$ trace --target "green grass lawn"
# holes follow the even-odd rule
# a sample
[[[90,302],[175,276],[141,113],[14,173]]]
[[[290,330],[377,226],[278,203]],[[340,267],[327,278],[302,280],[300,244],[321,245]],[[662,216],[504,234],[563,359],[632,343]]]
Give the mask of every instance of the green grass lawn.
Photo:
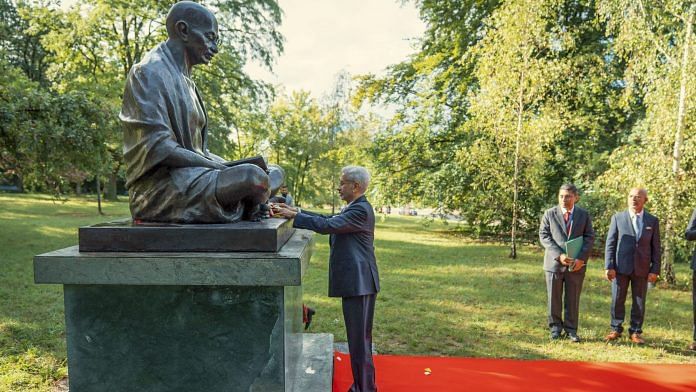
[[[550,342],[545,324],[546,299],[541,250],[537,247],[522,247],[517,260],[507,258],[508,248],[497,244],[476,242],[451,234],[452,227],[436,222],[426,228],[421,218],[388,216],[378,220],[376,248],[383,289],[378,297],[375,320],[374,340],[379,353],[399,354],[626,362],[696,363],[696,356],[684,350],[691,337],[691,295],[688,290],[654,289],[648,295],[645,327],[646,347],[637,347],[625,341],[608,345],[601,340],[609,328],[610,285],[603,278],[600,260],[591,260],[581,301],[580,331],[586,342],[578,345],[565,341]],[[78,226],[129,216],[126,201],[104,204],[105,217],[97,215],[95,199],[73,198],[66,203],[53,201],[49,196],[0,194],[0,391],[49,391],[53,382],[67,374],[62,292],[60,285],[34,285],[33,280],[32,256],[76,244]],[[346,341],[339,299],[327,297],[328,237],[318,235],[316,251],[305,279],[304,301],[317,310],[310,332],[333,332],[337,341]],[[687,265],[677,265],[677,277],[683,287],[691,279]]]

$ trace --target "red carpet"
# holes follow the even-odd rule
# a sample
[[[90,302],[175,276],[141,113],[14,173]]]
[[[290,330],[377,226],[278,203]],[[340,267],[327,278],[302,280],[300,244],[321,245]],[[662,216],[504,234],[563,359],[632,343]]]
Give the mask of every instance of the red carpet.
[[[559,392],[621,392],[625,391],[636,392],[650,391],[663,392],[679,392],[696,391],[696,365],[601,363],[491,359],[424,357],[377,355],[375,359],[377,383],[380,392],[430,392],[470,391],[483,392],[529,391],[540,392],[548,391]],[[334,369],[333,392],[346,392],[352,383],[349,355],[334,352]],[[430,369],[430,375],[425,375],[426,369]]]

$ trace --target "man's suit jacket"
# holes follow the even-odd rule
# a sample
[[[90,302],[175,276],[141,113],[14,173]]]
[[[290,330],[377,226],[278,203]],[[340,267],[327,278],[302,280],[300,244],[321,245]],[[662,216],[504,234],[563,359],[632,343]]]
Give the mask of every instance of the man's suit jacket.
[[[563,217],[563,213],[560,206],[555,206],[545,212],[540,225],[539,232],[540,243],[545,247],[544,262],[544,270],[551,272],[561,272],[565,271],[566,267],[558,262],[557,258],[566,252],[565,247],[566,241],[579,237],[583,237],[583,246],[577,259],[587,262],[591,252],[595,237],[589,213],[585,210],[577,206],[574,207],[572,221],[571,232],[569,237],[566,232],[566,225]]]
[[[643,214],[642,233],[637,243],[636,236],[628,209],[627,210],[615,214],[612,218],[608,232],[605,248],[605,269],[614,269],[617,273],[627,275],[634,273],[638,277],[647,277],[648,273],[659,274],[661,265],[661,248],[659,228],[659,220],[644,210]]]
[[[685,238],[690,241],[696,241],[696,209],[694,209],[685,233]],[[692,257],[691,266],[692,270],[696,270],[696,249],[695,249]]]
[[[379,291],[379,278],[375,255],[374,244],[375,217],[373,208],[363,195],[344,208],[341,213],[331,216],[326,216],[306,211],[302,211],[295,216],[293,226],[297,228],[309,229],[321,234],[330,234],[329,285],[329,297],[347,297],[374,294]]]

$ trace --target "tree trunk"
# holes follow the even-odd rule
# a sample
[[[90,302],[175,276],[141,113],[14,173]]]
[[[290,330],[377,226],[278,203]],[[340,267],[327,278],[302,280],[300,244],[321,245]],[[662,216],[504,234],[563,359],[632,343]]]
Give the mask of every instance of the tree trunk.
[[[98,211],[100,215],[104,215],[104,214],[102,210],[101,197],[101,184],[100,179],[98,174],[96,177],[96,193],[97,197]]]
[[[516,250],[517,240],[516,235],[516,231],[518,219],[518,195],[519,159],[520,141],[522,130],[522,122],[524,107],[523,95],[524,93],[524,68],[520,73],[517,114],[516,141],[514,157],[513,195],[512,223],[511,232],[511,251],[509,257],[515,260],[517,255]]]
[[[676,283],[675,273],[673,268],[674,260],[674,225],[676,204],[681,182],[680,167],[680,151],[683,138],[683,132],[685,112],[685,104],[687,93],[687,71],[689,64],[689,49],[696,6],[692,5],[689,12],[684,42],[684,47],[682,59],[680,67],[681,73],[678,108],[673,150],[672,169],[672,188],[669,195],[668,207],[664,233],[665,243],[662,264],[664,267],[664,276],[668,284],[672,285]]]
[[[75,192],[77,196],[80,196],[82,193],[82,182],[78,180],[76,183],[75,188]]]
[[[21,174],[17,174],[17,184],[18,190],[20,193],[24,193],[24,188],[23,175]]]
[[[301,191],[302,196],[304,196],[304,190],[305,190],[304,186],[306,175],[309,165],[310,161],[310,157],[306,155],[304,163],[300,162],[300,169],[302,170],[298,170],[299,182],[299,188]]]
[[[118,178],[117,173],[111,173],[109,176],[109,181],[105,188],[105,200],[116,201],[117,201],[117,182]]]

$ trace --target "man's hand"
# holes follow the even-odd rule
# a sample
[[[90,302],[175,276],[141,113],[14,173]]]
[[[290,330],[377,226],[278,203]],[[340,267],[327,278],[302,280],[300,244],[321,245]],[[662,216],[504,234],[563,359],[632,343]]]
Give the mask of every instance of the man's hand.
[[[573,259],[568,257],[566,254],[561,254],[559,258],[559,262],[563,265],[565,266],[569,266],[573,261]]]
[[[649,272],[648,278],[648,282],[650,283],[654,283],[656,282],[658,278],[658,274],[650,273]]]
[[[295,212],[299,211],[297,207],[288,206],[287,204],[283,203],[272,203],[272,206],[290,210]]]
[[[585,261],[584,261],[580,259],[575,259],[575,262],[574,267],[572,270],[572,272],[576,272],[580,270],[585,264]]]
[[[605,270],[605,273],[607,280],[612,281],[616,278],[616,271],[613,269],[609,269]]]
[[[294,218],[297,214],[297,209],[293,207],[288,206],[284,203],[271,203],[271,210],[274,216],[277,216],[289,219]]]

